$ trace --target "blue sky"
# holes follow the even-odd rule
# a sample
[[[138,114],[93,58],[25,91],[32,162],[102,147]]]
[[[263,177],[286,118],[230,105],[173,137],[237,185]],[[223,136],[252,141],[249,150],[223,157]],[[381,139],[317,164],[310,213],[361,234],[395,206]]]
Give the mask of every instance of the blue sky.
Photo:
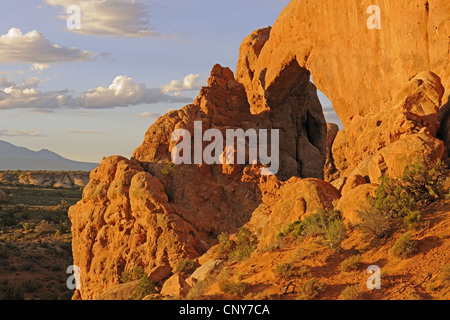
[[[178,109],[191,102],[205,82],[213,65],[219,63],[235,71],[241,40],[254,30],[273,24],[279,14],[287,4],[288,0],[246,0],[242,1],[172,0],[156,1],[98,0],[15,0],[3,5],[0,23],[0,139],[35,150],[49,149],[74,160],[100,162],[103,156],[118,155],[130,157],[134,149],[142,143],[146,131],[156,118],[171,109]],[[68,30],[66,20],[70,16],[66,11],[69,5],[78,5],[81,10],[81,29]],[[325,109],[328,118],[335,121],[336,115]],[[331,103],[322,95],[324,107]]]

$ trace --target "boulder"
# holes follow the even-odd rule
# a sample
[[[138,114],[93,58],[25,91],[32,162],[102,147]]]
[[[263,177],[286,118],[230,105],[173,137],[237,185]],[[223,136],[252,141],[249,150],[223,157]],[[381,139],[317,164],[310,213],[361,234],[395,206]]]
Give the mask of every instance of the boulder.
[[[161,265],[163,266],[158,266],[153,268],[149,273],[148,276],[150,280],[156,283],[158,283],[168,278],[172,273],[172,267],[169,266],[171,265]]]
[[[280,188],[276,197],[271,201],[264,202],[254,211],[250,220],[246,226],[255,233],[259,241],[259,248],[263,248],[275,240],[278,234],[290,224],[305,217],[306,215],[314,213],[319,209],[324,209],[330,211],[334,209],[334,205],[340,197],[339,191],[330,184],[322,180],[314,179],[303,179],[293,178]]]
[[[344,195],[351,190],[360,185],[368,183],[367,182],[361,175],[355,174],[351,174],[346,180],[341,190],[341,194],[342,196]]]
[[[442,159],[445,148],[442,141],[430,135],[425,127],[419,134],[409,135],[402,138],[396,142],[380,150],[370,161],[368,166],[370,182],[377,183],[379,178],[387,176],[394,178],[402,175],[406,166],[412,164],[417,160],[427,157],[433,162],[438,159]]]
[[[163,296],[169,296],[178,299],[185,297],[188,293],[191,288],[186,282],[182,274],[178,273],[176,273],[166,281],[165,282],[162,287],[161,290],[160,294]]]
[[[222,264],[223,266],[223,260],[210,260],[195,270],[192,274],[189,279],[197,281],[202,281],[213,274]]]
[[[369,196],[374,196],[374,191],[378,188],[378,184],[362,184],[350,190],[343,195],[337,203],[336,210],[339,210],[341,212],[343,219],[353,224],[357,224],[359,222],[358,211],[362,211],[368,209],[370,206],[369,200]]]

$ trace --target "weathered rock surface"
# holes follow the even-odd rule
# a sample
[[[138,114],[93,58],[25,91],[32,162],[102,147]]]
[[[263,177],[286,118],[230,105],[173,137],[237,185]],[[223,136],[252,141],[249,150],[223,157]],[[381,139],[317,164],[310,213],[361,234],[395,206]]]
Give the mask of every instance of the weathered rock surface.
[[[190,279],[196,281],[202,281],[206,279],[207,279],[207,277],[211,275],[223,264],[223,260],[209,260],[201,266],[195,270],[189,278],[188,280]]]
[[[69,209],[69,216],[72,221],[73,248],[74,264],[81,268],[82,299],[91,299],[106,289],[118,284],[122,272],[131,270],[137,266],[145,267],[146,272],[152,274],[154,267],[169,265],[173,266],[182,258],[191,255],[196,256],[205,249],[200,242],[194,227],[177,215],[169,203],[162,184],[159,180],[143,170],[137,161],[118,157],[110,157],[103,161],[100,166],[91,173],[89,184],[85,187],[82,201]]]
[[[377,126],[384,125],[398,102],[397,95],[409,81],[426,70],[432,70],[440,79],[445,89],[450,87],[450,67],[448,53],[450,26],[449,17],[450,7],[448,1],[442,0],[425,2],[420,0],[381,1],[377,4],[380,8],[382,24],[381,29],[370,30],[366,25],[370,15],[366,13],[370,3],[341,1],[312,1],[292,0],[280,15],[273,27],[252,35],[247,45],[243,44],[246,51],[254,42],[257,49],[248,54],[241,54],[237,70],[237,79],[247,88],[251,109],[255,112],[262,112],[269,109],[297,86],[302,76],[310,72],[315,84],[331,101],[345,128],[345,132],[339,134],[333,147],[333,162],[339,171],[352,170],[367,156],[392,142],[384,135],[393,133]],[[442,92],[442,87],[431,77],[426,76],[413,81],[412,86],[424,84],[417,93],[416,98],[432,100],[432,104],[418,104],[420,110],[411,110],[412,115],[417,111],[431,112],[432,108],[441,106],[434,93],[428,97],[428,80],[432,82],[431,88]],[[432,127],[436,127],[434,114],[423,114],[422,119]],[[262,40],[254,41],[258,34],[266,42],[260,50]],[[448,101],[446,95],[443,102]],[[407,93],[413,93],[410,88]]]
[[[324,181],[316,179],[304,179],[292,178],[282,186],[274,197],[265,201],[254,211],[250,220],[246,226],[255,233],[259,240],[259,247],[264,248],[277,238],[275,237],[290,224],[300,219],[309,214],[314,213],[319,209],[332,210],[340,197],[339,192],[330,184]]]
[[[368,183],[367,182],[361,175],[355,174],[351,174],[346,180],[340,192],[341,192],[341,195],[344,195],[352,190],[358,186],[364,184]]]
[[[189,291],[191,287],[187,284],[184,278],[180,273],[176,273],[166,281],[162,287],[160,294],[163,296],[170,296],[175,298],[178,299],[185,297]]]
[[[355,115],[350,126],[338,133],[332,147],[332,156],[336,169],[342,174],[347,175],[369,156],[378,154],[380,150],[396,142],[404,137],[417,134],[427,128],[429,144],[432,145],[437,133],[439,125],[438,118],[438,113],[443,95],[443,89],[438,76],[430,72],[422,72],[409,81],[404,88],[400,90],[391,108],[381,110],[376,113],[362,116]],[[439,142],[435,142],[436,147],[440,149]],[[435,152],[440,153],[439,149]]]
[[[427,158],[434,162],[438,159],[442,159],[445,150],[443,142],[435,138],[424,130],[418,134],[408,135],[380,150],[370,161],[368,166],[370,181],[373,182],[378,182],[378,178],[382,176],[397,177],[403,174],[405,167],[409,164],[411,164],[420,159]]]
[[[439,119],[440,127],[438,131],[438,138],[442,140],[444,143],[446,149],[446,153],[444,155],[444,160],[446,160],[448,166],[450,166],[450,101],[439,110]]]
[[[341,212],[343,218],[353,224],[357,224],[359,221],[358,212],[368,209],[370,206],[369,200],[369,196],[374,196],[374,193],[378,186],[377,184],[362,184],[349,191],[342,196],[338,202],[335,209]]]

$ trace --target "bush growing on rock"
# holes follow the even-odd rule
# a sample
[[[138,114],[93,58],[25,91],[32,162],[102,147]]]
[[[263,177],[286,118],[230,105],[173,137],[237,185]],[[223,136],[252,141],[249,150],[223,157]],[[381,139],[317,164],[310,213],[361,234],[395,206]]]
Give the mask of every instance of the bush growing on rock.
[[[344,289],[339,297],[339,300],[360,300],[362,299],[361,294],[359,290],[357,285],[351,285],[353,286],[348,286]]]
[[[174,163],[170,162],[171,163],[167,163],[161,171],[162,174],[167,175],[172,175],[176,170],[176,165]]]
[[[432,162],[427,158],[422,160],[417,160],[414,164],[406,166],[402,175],[398,179],[386,178],[380,178],[380,186],[375,192],[375,196],[371,200],[371,205],[386,215],[393,218],[404,217],[415,211],[418,205],[425,205],[437,200],[445,197],[444,182],[449,173],[444,163],[439,160]]]
[[[219,242],[218,253],[221,258],[229,260],[244,260],[250,257],[251,253],[255,250],[258,243],[258,239],[256,237],[251,231],[244,227],[239,229],[236,240],[230,240],[228,234],[224,233],[218,236]]]
[[[356,256],[351,256],[351,257],[345,260],[341,263],[341,270],[345,272],[355,271],[356,270],[360,267],[361,263],[361,256],[359,255],[354,255]]]
[[[146,296],[152,293],[156,293],[156,284],[150,280],[150,278],[146,275],[144,275],[141,279],[138,285],[132,295],[131,299],[134,300],[141,300]]]
[[[191,275],[196,269],[200,266],[199,263],[193,260],[189,259],[185,259],[180,262],[174,272],[175,273],[179,272],[183,273],[187,276]]]
[[[400,237],[394,245],[392,249],[391,254],[396,257],[403,259],[407,258],[413,255],[417,250],[418,244],[417,240],[413,239],[412,234],[410,233],[406,233],[401,236]]]
[[[273,271],[274,274],[280,278],[286,280],[293,276],[294,274],[294,267],[293,263],[285,263],[277,265]]]
[[[447,263],[443,268],[440,274],[439,278],[441,283],[445,285],[446,285],[450,284],[450,263]]]
[[[347,237],[346,232],[346,228],[339,211],[327,211],[319,208],[316,213],[306,216],[303,220],[299,220],[289,225],[287,229],[282,232],[278,235],[279,237],[290,236],[301,239],[311,236],[323,236],[331,248],[335,249],[339,249],[342,242]]]
[[[247,289],[248,285],[248,283],[240,281],[240,282],[235,283],[226,279],[223,280],[219,282],[219,286],[220,290],[224,293],[229,294],[236,296],[243,296],[245,293]]]
[[[126,283],[132,281],[139,280],[146,276],[144,269],[142,266],[137,266],[132,269],[133,270],[128,271],[124,271],[120,276],[120,279],[119,279],[121,283]]]
[[[418,160],[413,164],[406,167],[404,172],[400,179],[407,193],[411,194],[418,203],[427,204],[439,199],[445,198],[445,193],[444,183],[449,173],[449,171],[444,163],[439,159],[435,162],[430,161],[427,157],[423,160]]]
[[[370,208],[359,212],[359,218],[360,222],[358,226],[362,232],[371,237],[378,239],[390,236],[402,223],[410,230],[416,227],[421,223],[422,218],[419,207],[445,197],[445,193],[444,182],[449,173],[445,165],[439,159],[435,162],[431,162],[428,158],[423,160],[417,160],[414,164],[406,166],[403,173],[399,178],[395,179],[387,177],[379,179],[380,183],[379,187],[375,191],[375,196],[370,198]]]
[[[362,211],[358,212],[360,222],[357,226],[365,235],[371,238],[380,239],[390,236],[395,229],[397,224],[395,220],[384,214],[379,210],[371,206],[369,209]]]
[[[318,295],[326,290],[326,284],[321,283],[318,279],[314,277],[302,283],[300,287],[300,294],[299,299],[304,300],[311,300],[316,299]]]

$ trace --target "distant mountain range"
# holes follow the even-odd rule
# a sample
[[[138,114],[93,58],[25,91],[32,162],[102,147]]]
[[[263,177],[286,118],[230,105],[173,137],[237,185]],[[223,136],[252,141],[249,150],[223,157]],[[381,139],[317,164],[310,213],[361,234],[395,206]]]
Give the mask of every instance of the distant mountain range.
[[[56,171],[90,171],[97,167],[98,163],[80,162],[67,159],[49,150],[45,149],[38,151],[33,151],[23,147],[19,147],[5,141],[0,140],[0,170],[26,170],[35,171],[39,170]]]

